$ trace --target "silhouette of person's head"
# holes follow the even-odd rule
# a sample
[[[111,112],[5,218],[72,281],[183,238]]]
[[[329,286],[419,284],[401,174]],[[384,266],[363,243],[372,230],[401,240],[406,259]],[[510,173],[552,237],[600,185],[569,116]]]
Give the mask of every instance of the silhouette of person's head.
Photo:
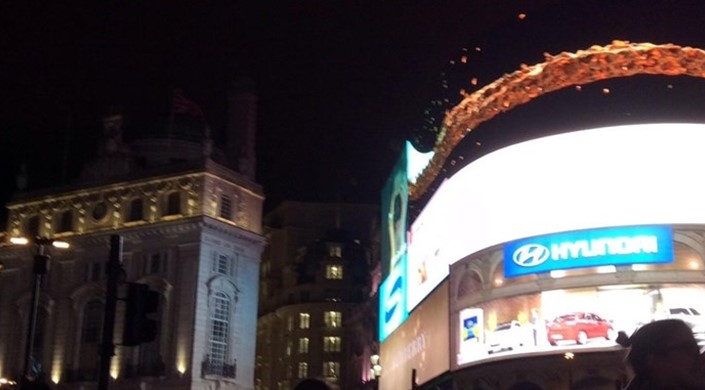
[[[676,386],[673,388],[705,388],[705,376],[703,376],[703,362],[698,346],[691,329],[685,322],[675,319],[667,319],[649,323],[641,327],[628,338],[624,332],[620,332],[616,340],[621,346],[630,347],[627,360],[635,375],[635,381],[642,382],[654,388],[665,388],[669,386]]]
[[[295,386],[294,390],[331,390],[331,387],[329,386],[323,381],[316,379],[304,379]]]

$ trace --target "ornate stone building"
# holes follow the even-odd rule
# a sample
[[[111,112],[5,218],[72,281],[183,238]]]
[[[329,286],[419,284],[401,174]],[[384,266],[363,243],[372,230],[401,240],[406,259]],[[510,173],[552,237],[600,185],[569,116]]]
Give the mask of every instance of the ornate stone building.
[[[255,388],[262,390],[283,390],[293,388],[302,378],[315,377],[325,380],[334,388],[351,389],[360,388],[367,379],[368,367],[364,365],[376,343],[373,332],[375,323],[368,315],[371,290],[370,276],[372,265],[376,261],[378,208],[374,205],[289,202],[282,204],[266,216],[265,222],[268,245],[262,257]]]
[[[15,379],[22,373],[32,281],[32,258],[37,248],[9,245],[10,237],[37,236],[69,241],[71,247],[65,251],[52,250],[51,268],[41,288],[33,355],[50,386],[63,389],[90,389],[96,386],[99,347],[105,299],[105,271],[111,234],[120,234],[124,239],[124,280],[144,283],[160,293],[158,337],[154,341],[134,347],[118,346],[110,368],[113,389],[252,389],[254,385],[255,343],[260,256],[265,244],[261,222],[263,190],[253,179],[254,165],[253,147],[235,145],[251,137],[254,127],[254,94],[241,90],[232,94],[226,147],[216,147],[207,129],[177,119],[167,132],[136,138],[127,145],[122,139],[122,115],[112,115],[104,119],[104,144],[99,150],[100,157],[86,168],[80,180],[71,186],[21,194],[8,205],[8,221],[0,253],[0,377]],[[114,342],[121,343],[124,302],[118,302]],[[234,156],[227,150],[244,151]],[[124,284],[118,295],[125,296]]]

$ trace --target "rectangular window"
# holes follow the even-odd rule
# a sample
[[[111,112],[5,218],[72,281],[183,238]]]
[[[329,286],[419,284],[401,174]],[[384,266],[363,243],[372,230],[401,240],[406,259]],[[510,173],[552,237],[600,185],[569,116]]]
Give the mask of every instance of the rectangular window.
[[[308,353],[309,349],[309,338],[303,337],[299,339],[298,352],[302,354]]]
[[[100,260],[95,262],[91,263],[86,266],[86,281],[100,281],[102,277],[102,268]]]
[[[338,328],[342,326],[342,313],[337,311],[326,311],[328,312],[324,312],[324,322],[326,327],[331,328]]]
[[[226,219],[230,220],[232,217],[232,201],[229,195],[222,195],[221,199],[220,212],[220,217]]]
[[[73,229],[73,214],[71,210],[67,210],[61,214],[59,222],[59,225],[57,229],[57,233],[68,232],[72,231]]]
[[[323,338],[324,352],[340,352],[341,350],[341,338],[339,337],[328,336]]]
[[[149,272],[151,274],[159,273],[161,269],[161,258],[160,254],[152,254],[151,259],[150,257]]]
[[[174,193],[169,194],[167,198],[166,212],[165,215],[176,215],[181,214],[181,198],[180,193],[176,192],[172,192]]]
[[[308,377],[308,363],[304,362],[299,362],[298,367],[298,378],[301,379]]]
[[[220,274],[227,275],[229,274],[229,260],[227,256],[226,255],[218,254],[217,259],[216,272]]]
[[[310,326],[310,315],[307,313],[300,313],[299,316],[299,328],[302,329],[308,329]]]
[[[143,209],[143,203],[142,199],[133,199],[130,203],[128,222],[144,220]]]
[[[336,378],[339,376],[340,368],[340,362],[329,361],[323,363],[323,375],[326,377],[332,378]]]
[[[326,268],[326,279],[342,280],[343,278],[343,266],[341,265],[335,264],[337,265],[327,265]]]
[[[166,272],[167,266],[167,251],[157,252],[149,254],[143,256],[144,263],[143,264],[143,272],[146,274],[156,274]]]
[[[287,356],[291,356],[293,347],[293,342],[290,340],[288,340],[286,346],[286,354]]]
[[[339,244],[330,244],[328,247],[328,253],[330,257],[342,257],[342,246]]]

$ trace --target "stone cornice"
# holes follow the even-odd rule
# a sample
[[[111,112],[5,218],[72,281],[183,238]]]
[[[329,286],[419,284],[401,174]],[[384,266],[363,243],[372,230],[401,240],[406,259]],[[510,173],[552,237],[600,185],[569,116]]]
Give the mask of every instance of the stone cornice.
[[[264,247],[266,240],[264,236],[251,232],[221,221],[205,216],[197,216],[195,217],[187,218],[170,221],[149,224],[145,224],[134,227],[128,227],[120,229],[112,229],[88,234],[78,235],[71,237],[71,243],[74,248],[80,250],[81,246],[91,247],[104,245],[108,248],[110,241],[110,236],[114,234],[120,234],[127,241],[138,241],[157,238],[162,239],[189,233],[196,233],[202,229],[206,229],[235,238],[246,242]]]
[[[253,232],[242,229],[209,217],[203,217],[200,223],[205,230],[208,230],[247,242],[251,244],[256,245],[263,249],[267,242],[266,237]]]

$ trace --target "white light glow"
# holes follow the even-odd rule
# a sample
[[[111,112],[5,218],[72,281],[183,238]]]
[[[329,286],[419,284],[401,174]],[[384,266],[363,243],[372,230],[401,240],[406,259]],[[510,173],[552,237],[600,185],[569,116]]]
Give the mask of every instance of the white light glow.
[[[616,271],[616,267],[613,265],[607,265],[605,266],[601,266],[597,267],[597,273],[603,274],[608,273],[615,273]]]
[[[566,271],[564,270],[552,270],[554,271],[550,271],[550,276],[555,279],[557,279],[562,278],[566,276]]]
[[[699,262],[695,260],[691,260],[689,263],[689,267],[692,269],[699,269]]]
[[[62,241],[53,241],[52,244],[55,248],[64,249],[68,249],[70,246],[70,244],[66,242]]]
[[[428,230],[442,242],[435,244],[444,252],[443,257],[452,263],[488,247],[523,238],[561,232],[615,226],[686,224],[705,224],[705,208],[691,207],[702,202],[697,191],[672,191],[691,179],[692,171],[682,167],[705,166],[705,154],[698,149],[705,143],[705,124],[645,124],[603,128],[561,134],[532,140],[509,146],[482,157],[462,169],[443,184],[442,197],[434,196],[424,210],[431,209],[438,215],[424,217],[429,220],[443,220],[442,231]],[[438,267],[448,267],[439,262]]]
[[[26,245],[30,242],[29,241],[27,238],[23,237],[11,237],[10,240],[11,243],[15,245]]]
[[[649,269],[649,265],[645,264],[633,264],[632,266],[632,270],[637,271],[644,271]]]

